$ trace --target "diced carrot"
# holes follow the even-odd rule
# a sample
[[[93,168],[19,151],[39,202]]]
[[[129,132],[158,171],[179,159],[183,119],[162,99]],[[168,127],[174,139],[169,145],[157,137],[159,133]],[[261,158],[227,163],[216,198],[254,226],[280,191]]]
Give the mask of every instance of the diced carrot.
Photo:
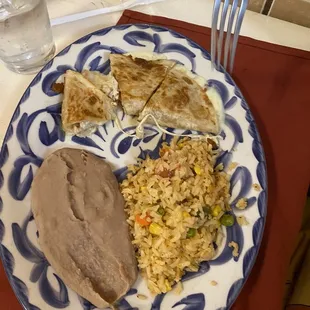
[[[149,226],[151,223],[150,219],[151,221],[151,219],[148,215],[144,218],[143,219],[140,215],[136,215],[136,219],[135,217],[137,223],[138,223],[142,226]]]
[[[160,157],[163,157],[165,154],[170,152],[170,150],[167,146],[163,146],[160,150],[159,153]]]

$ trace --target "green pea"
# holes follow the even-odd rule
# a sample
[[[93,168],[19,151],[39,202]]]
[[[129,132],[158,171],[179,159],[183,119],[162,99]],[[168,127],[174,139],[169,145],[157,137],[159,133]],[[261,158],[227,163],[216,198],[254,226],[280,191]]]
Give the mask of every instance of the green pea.
[[[201,217],[202,212],[199,210],[198,210],[195,216],[196,217],[198,218]]]
[[[196,234],[196,229],[194,228],[189,228],[188,232],[187,233],[187,238],[191,238],[195,236]]]
[[[210,206],[204,206],[203,209],[205,215],[207,215],[211,214],[211,210]]]
[[[235,220],[233,216],[234,215],[228,214],[224,214],[220,219],[220,221],[223,226],[230,227],[234,225]]]
[[[158,214],[162,216],[165,214],[165,211],[163,207],[159,207],[157,211],[156,210],[157,214]]]
[[[211,209],[209,208],[212,208],[208,205],[206,206],[205,206],[202,208],[203,210],[204,215],[207,216],[211,214]],[[201,213],[203,212],[200,211],[199,210],[195,216],[197,217],[201,217]]]

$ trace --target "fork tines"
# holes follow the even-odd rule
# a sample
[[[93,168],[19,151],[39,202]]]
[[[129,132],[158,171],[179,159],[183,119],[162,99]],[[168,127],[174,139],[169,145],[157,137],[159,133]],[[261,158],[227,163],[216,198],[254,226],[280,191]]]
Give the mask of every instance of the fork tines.
[[[223,0],[222,11],[221,8],[221,0],[214,0],[214,4],[212,20],[211,41],[211,57],[212,67],[219,68],[223,57],[223,65],[226,71],[232,72],[233,68],[238,38],[240,32],[241,26],[248,3],[248,0]],[[223,44],[224,42],[224,58],[222,55]],[[227,69],[228,59],[229,61],[229,67],[227,71]],[[221,15],[219,20],[220,11],[221,11]],[[226,35],[223,34],[226,30]],[[218,23],[219,25],[219,31],[218,28]],[[239,1],[241,3],[239,6]],[[230,12],[228,15],[228,10]]]

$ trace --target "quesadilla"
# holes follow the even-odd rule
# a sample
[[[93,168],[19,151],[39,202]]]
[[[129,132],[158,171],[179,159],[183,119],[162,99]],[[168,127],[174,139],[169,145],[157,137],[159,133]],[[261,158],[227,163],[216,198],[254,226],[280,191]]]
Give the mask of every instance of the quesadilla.
[[[95,131],[98,125],[102,124],[109,120],[113,119],[115,114],[113,110],[113,101],[78,72],[68,70],[65,76],[64,97],[62,105],[62,124],[65,132],[82,136],[88,135]]]
[[[218,134],[220,129],[218,117],[215,109],[208,97],[205,90],[192,78],[184,71],[175,66],[174,68],[170,70],[160,86],[150,99],[141,113],[138,120],[146,119],[149,114],[153,115],[159,125],[176,128],[193,130]],[[154,121],[150,116],[146,122],[153,123]]]
[[[141,58],[134,58],[130,55],[112,54],[110,55],[111,69],[112,73],[118,83],[121,103],[126,114],[133,115],[138,115],[142,110],[149,99],[164,79],[168,71],[175,65],[174,61],[163,59],[149,61]]]
[[[118,84],[116,80],[111,74],[107,75],[105,75],[97,71],[95,71],[83,70],[82,75],[110,98],[114,101],[117,101],[119,98],[118,88]]]

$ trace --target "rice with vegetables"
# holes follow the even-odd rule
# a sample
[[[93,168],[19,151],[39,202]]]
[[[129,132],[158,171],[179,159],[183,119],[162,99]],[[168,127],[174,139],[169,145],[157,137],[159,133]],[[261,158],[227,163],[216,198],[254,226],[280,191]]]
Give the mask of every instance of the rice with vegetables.
[[[126,202],[126,210],[137,255],[138,265],[143,275],[147,280],[148,287],[152,293],[157,294],[171,290],[173,284],[177,283],[186,271],[197,271],[200,262],[212,259],[216,253],[216,248],[222,241],[221,225],[229,226],[233,225],[234,218],[229,213],[229,185],[227,173],[214,168],[216,158],[218,154],[217,146],[213,140],[195,140],[186,138],[178,141],[174,138],[170,145],[164,144],[160,151],[160,158],[153,160],[148,158],[136,166],[130,167],[131,171],[121,185],[121,190]]]

